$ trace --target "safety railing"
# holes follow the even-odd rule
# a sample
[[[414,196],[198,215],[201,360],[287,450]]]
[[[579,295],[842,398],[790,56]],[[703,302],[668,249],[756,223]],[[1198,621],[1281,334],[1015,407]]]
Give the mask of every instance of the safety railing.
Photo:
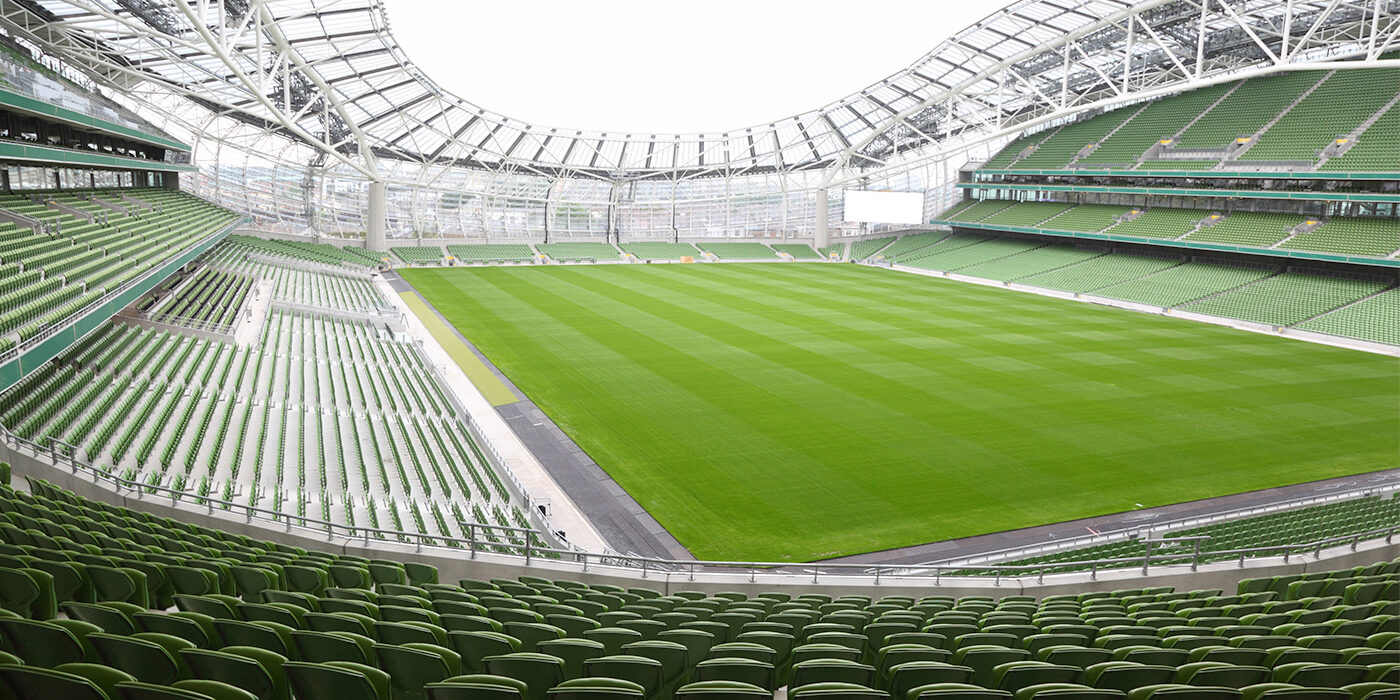
[[[249,524],[257,520],[262,527],[327,541],[337,539],[374,543],[398,543],[412,547],[415,552],[435,551],[446,556],[465,552],[471,560],[486,552],[511,556],[527,567],[542,559],[582,572],[598,568],[646,580],[651,576],[679,577],[692,581],[709,575],[744,576],[753,584],[766,577],[809,577],[814,585],[826,578],[853,577],[877,585],[884,579],[939,585],[947,578],[959,583],[1044,582],[1045,576],[1062,567],[1076,567],[1093,579],[1106,572],[1138,571],[1145,576],[1187,566],[1196,571],[1204,556],[1236,558],[1241,569],[1251,557],[1265,556],[1281,557],[1285,564],[1299,557],[1321,558],[1324,550],[1347,546],[1354,552],[1362,543],[1382,540],[1391,545],[1400,530],[1400,524],[1304,542],[1204,552],[1197,546],[1190,555],[1180,552],[1150,553],[1143,556],[1023,565],[935,566],[898,564],[711,561],[682,561],[613,553],[598,553],[536,545],[531,539],[534,529],[458,521],[467,534],[464,538],[349,525],[229,501],[129,479],[93,467],[58,449],[45,448],[0,428],[0,436],[11,449],[51,460],[53,464],[112,484],[117,494],[130,493],[138,500],[153,498],[202,509],[209,514],[219,511],[242,515]]]
[[[230,324],[221,323],[205,320],[194,319],[177,315],[157,312],[158,313],[142,313],[140,318],[153,323],[179,327],[219,335],[228,335],[232,333],[234,326]]]
[[[1233,509],[1217,511],[1210,514],[1139,524],[1041,544],[997,550],[972,556],[935,560],[928,563],[948,566],[960,566],[1013,560],[1122,541],[1138,537],[1149,537],[1154,533],[1188,529],[1220,522],[1240,519],[1311,506],[1400,491],[1400,479],[1392,483],[1343,490],[1327,494],[1281,500]]]
[[[422,338],[415,338],[411,345],[423,366],[427,368],[431,377],[468,428],[469,435],[489,457],[487,467],[494,470],[505,479],[506,488],[516,500],[525,506],[526,517],[540,532],[546,540],[568,548],[572,551],[578,551],[577,547],[558,536],[548,518],[537,507],[533,498],[510,467],[489,436],[469,410],[460,402],[457,392],[452,389],[445,375],[444,368],[432,362],[428,356]]]

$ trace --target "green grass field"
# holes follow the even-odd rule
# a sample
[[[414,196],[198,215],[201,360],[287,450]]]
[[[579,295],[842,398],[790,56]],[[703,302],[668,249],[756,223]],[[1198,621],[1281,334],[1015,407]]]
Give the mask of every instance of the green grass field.
[[[851,265],[707,264],[403,270],[402,274],[654,516],[699,558],[779,561],[820,559],[1196,499],[1397,466],[1400,438],[1400,362],[1387,357],[1144,314]]]

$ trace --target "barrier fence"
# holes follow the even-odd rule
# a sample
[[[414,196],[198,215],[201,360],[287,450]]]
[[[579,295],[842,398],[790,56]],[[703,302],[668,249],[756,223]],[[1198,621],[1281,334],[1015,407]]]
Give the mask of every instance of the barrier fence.
[[[1189,565],[1193,572],[1203,561],[1198,538],[1183,538],[1175,543],[1192,543],[1192,553],[1153,553],[1151,547],[1144,556],[1024,565],[954,565],[705,561],[684,561],[610,553],[600,553],[535,545],[531,540],[534,529],[460,521],[468,536],[457,537],[348,525],[229,501],[129,479],[95,468],[71,455],[61,444],[43,447],[0,428],[0,437],[10,450],[28,454],[52,464],[112,485],[116,494],[134,494],[139,501],[149,496],[212,513],[220,511],[242,515],[247,523],[258,522],[263,528],[323,539],[341,538],[368,544],[375,542],[396,542],[412,546],[416,552],[434,550],[440,554],[465,553],[471,560],[486,552],[517,557],[525,567],[543,558],[583,573],[600,566],[645,580],[652,575],[680,575],[691,581],[707,574],[746,575],[752,584],[768,576],[809,576],[814,585],[826,577],[856,577],[878,585],[882,578],[921,580],[936,586],[945,578],[1000,583],[1006,580],[1042,583],[1048,570],[1077,566],[1092,579],[1105,572],[1137,569],[1145,576],[1154,572]],[[1299,543],[1291,543],[1208,552],[1213,559],[1228,555],[1243,569],[1247,560],[1261,556],[1281,557],[1284,564],[1303,557],[1321,558],[1323,551],[1347,545],[1354,552],[1362,543],[1383,540],[1389,546],[1400,532],[1400,526],[1391,526]]]

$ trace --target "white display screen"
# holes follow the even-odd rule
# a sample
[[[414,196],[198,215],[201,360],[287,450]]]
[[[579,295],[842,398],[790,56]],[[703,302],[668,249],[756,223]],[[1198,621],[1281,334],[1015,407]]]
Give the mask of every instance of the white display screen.
[[[845,222],[908,224],[923,224],[923,214],[924,192],[904,192],[844,190],[844,218]]]

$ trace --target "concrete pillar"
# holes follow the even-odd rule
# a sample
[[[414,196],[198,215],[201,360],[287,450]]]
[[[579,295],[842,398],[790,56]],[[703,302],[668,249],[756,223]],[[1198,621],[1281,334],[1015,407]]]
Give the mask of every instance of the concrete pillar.
[[[366,220],[366,247],[371,250],[387,251],[386,222],[386,186],[382,181],[375,181],[370,183],[368,197]]]
[[[828,198],[827,189],[823,188],[817,190],[815,206],[815,220],[814,247],[819,249],[827,246],[830,242],[828,223]]]

